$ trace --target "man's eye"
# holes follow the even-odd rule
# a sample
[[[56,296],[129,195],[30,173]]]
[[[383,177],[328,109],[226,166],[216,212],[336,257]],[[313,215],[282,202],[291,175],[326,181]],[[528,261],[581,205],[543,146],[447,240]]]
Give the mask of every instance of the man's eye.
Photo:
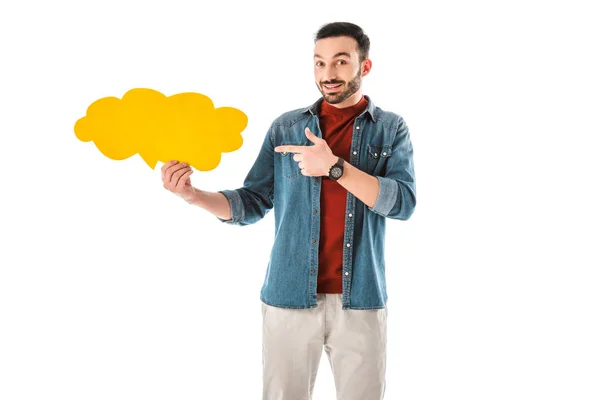
[[[338,63],[342,65],[346,64],[346,61],[342,60],[339,60]]]
[[[315,64],[319,67],[323,65],[323,63],[322,62],[318,62]]]

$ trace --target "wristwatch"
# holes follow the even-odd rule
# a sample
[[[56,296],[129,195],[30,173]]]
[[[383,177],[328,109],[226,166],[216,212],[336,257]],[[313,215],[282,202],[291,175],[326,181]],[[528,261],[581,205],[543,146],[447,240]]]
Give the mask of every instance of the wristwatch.
[[[340,157],[338,157],[336,164],[334,164],[331,168],[330,166],[329,174],[329,178],[333,180],[338,180],[343,174],[343,166],[344,160]]]

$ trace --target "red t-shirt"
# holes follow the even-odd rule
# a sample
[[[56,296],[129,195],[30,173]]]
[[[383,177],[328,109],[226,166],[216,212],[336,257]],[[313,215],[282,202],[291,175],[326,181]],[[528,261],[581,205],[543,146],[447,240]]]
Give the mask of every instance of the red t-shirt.
[[[321,207],[319,255],[319,265],[317,283],[317,293],[342,293],[342,272],[344,237],[346,201],[347,190],[337,182],[324,176],[322,180],[320,203]],[[322,100],[319,116],[319,123],[323,139],[327,142],[333,153],[348,162],[350,158],[354,119],[367,107],[368,101],[363,97],[356,105],[340,109]]]

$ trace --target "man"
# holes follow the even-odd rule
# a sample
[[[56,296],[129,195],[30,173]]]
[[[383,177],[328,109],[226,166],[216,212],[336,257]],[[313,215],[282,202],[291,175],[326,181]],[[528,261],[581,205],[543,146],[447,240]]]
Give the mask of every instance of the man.
[[[323,347],[327,353],[333,372],[338,400],[365,400],[382,399],[385,391],[387,319],[384,247],[386,218],[408,220],[416,205],[412,146],[407,125],[401,116],[380,109],[361,90],[362,79],[371,71],[372,63],[368,56],[370,41],[358,25],[338,22],[322,26],[315,37],[314,58],[315,83],[323,96],[311,106],[284,113],[271,124],[258,155],[241,188],[213,193],[200,190],[192,186],[189,178],[193,170],[183,162],[171,161],[162,166],[164,187],[212,213],[226,224],[247,225],[259,221],[273,207],[275,215],[275,238],[260,295],[263,317],[263,400],[298,400],[311,398]]]

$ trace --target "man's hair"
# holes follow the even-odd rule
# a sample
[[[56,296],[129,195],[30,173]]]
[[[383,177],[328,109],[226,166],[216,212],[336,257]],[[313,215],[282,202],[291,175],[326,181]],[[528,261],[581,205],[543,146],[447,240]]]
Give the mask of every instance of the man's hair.
[[[316,34],[314,41],[321,39],[332,37],[348,36],[354,38],[358,44],[359,60],[361,62],[368,58],[370,47],[370,41],[368,36],[363,32],[362,28],[355,24],[347,22],[333,22],[322,26]]]

